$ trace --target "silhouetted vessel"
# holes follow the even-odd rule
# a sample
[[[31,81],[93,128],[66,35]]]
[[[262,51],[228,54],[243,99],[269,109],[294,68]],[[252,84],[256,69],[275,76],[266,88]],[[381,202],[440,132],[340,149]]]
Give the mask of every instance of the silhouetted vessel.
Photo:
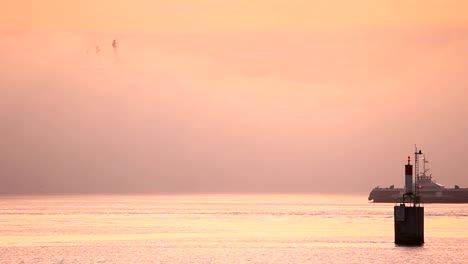
[[[422,203],[468,203],[468,188],[461,188],[457,185],[452,188],[447,188],[440,184],[432,180],[432,175],[427,175],[428,169],[426,169],[427,160],[423,157],[423,170],[421,174],[419,174],[418,169],[419,166],[416,154],[415,167],[415,184],[414,188],[417,188]],[[368,200],[378,203],[391,203],[400,202],[401,198],[405,192],[405,188],[396,188],[392,185],[387,188],[375,187],[369,194]]]

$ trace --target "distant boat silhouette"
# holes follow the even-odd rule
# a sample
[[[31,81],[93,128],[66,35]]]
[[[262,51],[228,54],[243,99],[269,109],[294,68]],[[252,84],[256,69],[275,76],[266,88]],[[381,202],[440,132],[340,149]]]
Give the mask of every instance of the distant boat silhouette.
[[[468,203],[468,188],[461,188],[457,185],[452,188],[447,188],[431,179],[432,175],[426,173],[430,170],[425,168],[429,161],[423,156],[423,170],[421,174],[415,172],[416,182],[416,186],[418,189],[422,203]],[[368,200],[377,203],[392,203],[400,201],[405,191],[404,188],[396,188],[392,185],[387,188],[375,187],[369,194]]]

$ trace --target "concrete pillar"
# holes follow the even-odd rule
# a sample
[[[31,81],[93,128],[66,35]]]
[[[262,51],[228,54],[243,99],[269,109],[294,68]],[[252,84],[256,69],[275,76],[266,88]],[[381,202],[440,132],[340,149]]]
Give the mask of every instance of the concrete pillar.
[[[424,242],[424,207],[414,206],[406,206],[403,204],[394,207],[394,218],[395,240],[395,244],[402,245],[422,245]]]

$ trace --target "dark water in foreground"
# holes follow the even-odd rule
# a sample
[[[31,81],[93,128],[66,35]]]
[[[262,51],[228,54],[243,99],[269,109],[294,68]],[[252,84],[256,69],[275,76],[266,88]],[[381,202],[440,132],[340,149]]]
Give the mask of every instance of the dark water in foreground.
[[[425,204],[426,216],[425,220],[426,244],[421,247],[398,247],[393,244],[393,204],[369,204],[364,196],[261,195],[167,195],[163,196],[8,196],[0,197],[0,263],[193,263],[445,263],[468,263],[468,204]]]

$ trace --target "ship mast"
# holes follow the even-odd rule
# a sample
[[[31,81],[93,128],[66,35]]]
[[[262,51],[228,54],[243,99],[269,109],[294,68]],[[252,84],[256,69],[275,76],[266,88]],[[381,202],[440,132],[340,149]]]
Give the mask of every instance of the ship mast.
[[[415,184],[414,188],[416,197],[417,196],[419,196],[419,182],[421,179],[419,172],[419,156],[422,155],[422,151],[420,150],[418,151],[416,144],[415,147]],[[423,170],[425,170],[425,165],[423,165]],[[424,171],[423,174],[425,173]]]
[[[422,159],[423,161],[423,175],[422,175],[424,180],[429,180],[431,179],[431,175],[426,175],[426,172],[430,171],[428,170],[430,169],[426,169],[426,164],[430,162],[425,158],[425,156],[424,154]]]
[[[426,170],[426,165],[425,167],[426,161],[425,156],[424,154],[422,158],[423,164],[423,169],[422,174],[423,178],[425,178]]]

